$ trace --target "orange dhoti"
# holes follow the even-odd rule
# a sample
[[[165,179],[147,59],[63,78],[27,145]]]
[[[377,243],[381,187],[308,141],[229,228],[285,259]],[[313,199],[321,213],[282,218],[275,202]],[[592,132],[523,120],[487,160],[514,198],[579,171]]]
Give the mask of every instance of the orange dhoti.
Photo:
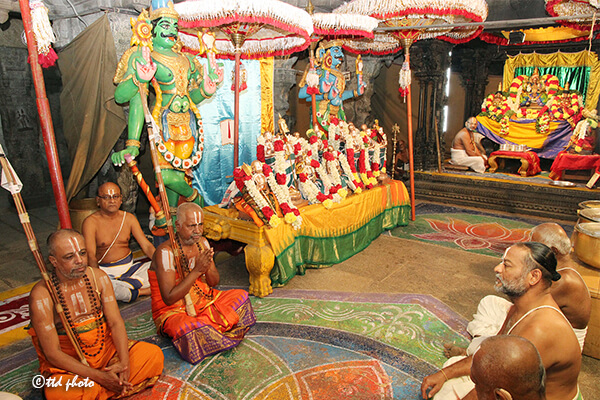
[[[186,314],[183,299],[171,306],[167,306],[162,300],[155,271],[149,271],[149,278],[152,294],[152,312],[154,321],[157,327],[158,333],[173,338],[173,344],[183,359],[193,364],[198,363],[207,356],[235,347],[241,342],[249,328],[256,323],[256,319],[247,292],[239,289],[221,291],[211,288],[199,279],[195,283],[202,290],[197,292],[193,288],[190,292],[197,315],[193,317]]]
[[[29,332],[39,358],[40,372],[45,378],[44,394],[46,399],[68,400],[73,399],[95,399],[102,400],[112,398],[116,398],[119,394],[112,392],[93,381],[52,366],[48,361],[40,347],[38,338],[34,329],[30,327]],[[158,346],[145,342],[129,340],[129,364],[130,374],[129,381],[134,386],[125,393],[123,397],[137,393],[148,387],[153,386],[160,376],[163,369],[164,355]],[[92,348],[86,348],[86,352],[92,354],[99,352],[94,356],[85,355],[90,368],[101,369],[118,362],[118,356],[112,338],[111,331],[102,317],[102,328],[96,327],[95,321],[88,321],[75,327],[83,343],[90,345],[96,343]],[[75,359],[79,359],[69,339],[64,332],[59,331],[59,337],[61,350]],[[96,340],[102,329],[105,337]]]

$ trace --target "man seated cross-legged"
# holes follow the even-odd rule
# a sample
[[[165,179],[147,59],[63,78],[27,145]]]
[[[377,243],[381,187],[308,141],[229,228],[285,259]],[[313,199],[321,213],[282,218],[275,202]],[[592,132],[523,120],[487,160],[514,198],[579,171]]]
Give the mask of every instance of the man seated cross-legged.
[[[82,228],[89,254],[90,266],[95,267],[99,266],[111,279],[115,292],[118,301],[129,302],[136,300],[139,295],[149,295],[150,291],[147,272],[150,266],[150,261],[144,262],[134,262],[132,253],[129,246],[130,237],[134,237],[147,257],[151,259],[155,250],[154,246],[146,237],[137,219],[133,214],[120,210],[122,202],[120,187],[112,182],[107,182],[99,187],[96,200],[100,210],[85,218]]]
[[[213,288],[219,284],[220,277],[213,260],[213,251],[203,233],[203,212],[201,207],[194,203],[182,203],[177,210],[175,244],[168,241],[158,246],[153,258],[149,276],[152,293],[152,314],[159,333],[172,338],[173,344],[183,359],[194,364],[199,362],[207,356],[239,345],[249,328],[256,323],[256,319],[247,292],[239,289],[221,291]],[[190,306],[195,310],[196,316],[190,316],[186,311],[185,297],[188,293],[191,300]],[[175,251],[180,255],[183,276],[180,276],[176,268]]]
[[[507,295],[512,303],[498,334],[519,336],[530,340],[539,352],[547,374],[546,386],[547,400],[568,400],[581,398],[577,382],[581,364],[581,352],[577,338],[570,323],[560,310],[551,293],[552,282],[560,279],[560,275],[556,270],[556,258],[552,250],[543,244],[534,242],[516,244],[507,249],[500,264],[495,267],[496,277],[495,289]],[[441,370],[424,378],[421,388],[423,398],[446,399],[477,399],[470,378],[473,355],[452,357],[446,362]]]
[[[49,259],[54,268],[50,274],[52,286],[66,317],[88,365],[81,362],[56,310],[57,306],[44,282],[38,282],[32,289],[29,299],[31,326],[29,333],[39,357],[40,372],[50,384],[44,386],[45,399],[104,399],[128,396],[153,385],[162,373],[164,357],[160,348],[153,344],[128,340],[124,323],[119,311],[110,280],[103,271],[88,266],[87,254],[83,237],[78,232],[71,230],[59,230],[48,238]],[[78,384],[72,387],[66,383]]]
[[[587,327],[591,314],[591,297],[587,285],[575,268],[576,264],[572,257],[570,240],[562,227],[555,223],[544,223],[532,228],[531,241],[542,243],[551,248],[557,258],[557,272],[561,274],[561,279],[553,283],[550,289],[551,294],[565,316],[570,322],[577,337],[582,351],[587,331]],[[467,326],[468,332],[475,338],[467,350],[449,343],[445,345],[444,353],[448,357],[459,355],[470,354],[485,337],[495,335],[499,330],[511,305],[510,301],[498,296],[488,295],[481,300],[474,318]]]

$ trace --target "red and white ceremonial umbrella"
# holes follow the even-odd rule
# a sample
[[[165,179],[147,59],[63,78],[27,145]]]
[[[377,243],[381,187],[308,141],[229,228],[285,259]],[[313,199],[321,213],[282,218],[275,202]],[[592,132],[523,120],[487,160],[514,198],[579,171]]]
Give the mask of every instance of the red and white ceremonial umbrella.
[[[185,46],[193,50],[199,50],[201,46],[197,36],[189,33],[209,28],[215,35],[215,45],[218,52],[229,57],[233,56],[235,60],[234,91],[234,168],[238,167],[239,155],[239,67],[241,58],[249,59],[287,55],[306,49],[310,43],[310,37],[313,32],[312,19],[306,11],[278,0],[188,0],[174,5],[179,16],[180,37]]]
[[[385,45],[376,53],[366,45],[366,51],[374,54],[388,54],[396,51],[390,38],[384,35],[391,35],[399,41],[405,52],[405,58],[399,77],[400,93],[407,99],[409,159],[410,167],[411,210],[411,220],[415,220],[414,170],[413,151],[412,118],[412,105],[410,93],[411,79],[409,48],[416,39],[423,39],[436,38],[455,43],[466,42],[476,37],[482,30],[482,26],[476,27],[461,27],[456,25],[462,23],[483,22],[487,17],[488,8],[485,0],[354,0],[335,9],[333,13],[355,13],[372,16],[380,20],[379,28],[386,33],[379,38],[384,42],[391,42],[389,52],[385,52]],[[360,51],[360,47],[353,47],[348,43],[347,48],[351,51]]]
[[[552,17],[571,17],[569,20],[559,21],[562,25],[584,31],[590,31],[592,23],[588,20],[573,19],[574,16],[593,15],[599,11],[600,7],[600,0],[545,0],[546,6],[546,10]],[[600,29],[600,25],[596,24],[594,26],[594,30]]]

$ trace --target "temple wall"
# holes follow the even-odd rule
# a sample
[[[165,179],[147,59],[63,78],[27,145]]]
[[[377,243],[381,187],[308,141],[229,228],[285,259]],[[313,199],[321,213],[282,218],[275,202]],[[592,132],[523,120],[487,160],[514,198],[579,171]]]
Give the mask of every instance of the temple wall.
[[[0,107],[0,140],[14,169],[24,184],[22,196],[27,207],[47,206],[54,203],[54,199],[36,103],[36,97],[31,70],[27,62],[28,54],[26,46],[21,40],[22,24],[20,20],[11,19],[9,29],[0,32]],[[59,95],[61,86],[60,75],[57,68],[54,67],[43,71],[46,84],[46,92],[50,106],[62,171],[65,178],[68,174],[70,161],[62,133],[62,121],[60,117]],[[8,206],[10,194],[6,191],[2,190],[0,205]]]

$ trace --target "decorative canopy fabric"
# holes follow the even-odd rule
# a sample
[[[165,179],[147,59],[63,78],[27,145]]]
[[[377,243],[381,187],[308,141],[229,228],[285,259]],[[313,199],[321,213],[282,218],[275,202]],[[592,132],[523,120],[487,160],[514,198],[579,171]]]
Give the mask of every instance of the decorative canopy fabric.
[[[546,4],[546,10],[552,17],[562,17],[560,16],[571,17],[577,15],[592,15],[599,11],[600,2],[597,0],[545,0]],[[587,21],[570,18],[572,19],[560,21],[561,24],[581,30],[590,30],[591,25],[591,21]],[[594,29],[596,30],[600,29],[600,25],[596,24]]]
[[[365,15],[355,14],[327,13],[316,13],[311,15],[313,22],[314,36],[318,37],[331,36],[356,36],[360,37],[373,38],[373,31],[378,25],[379,21],[375,18],[370,17]]]
[[[517,75],[517,69],[521,67],[536,67],[540,68],[540,73],[543,73],[542,68],[556,67],[571,68],[589,67],[589,76],[585,77],[587,81],[587,91],[583,93],[585,100],[585,108],[592,110],[596,108],[600,91],[600,63],[596,54],[589,51],[582,51],[577,53],[568,53],[558,52],[550,54],[540,54],[536,53],[528,54],[519,54],[515,56],[509,56],[504,66],[503,85],[505,89],[510,87],[511,82]],[[565,73],[559,84],[563,87],[571,75]],[[571,85],[570,89],[575,89]]]
[[[126,125],[123,108],[115,103],[112,80],[117,64],[116,52],[108,18],[105,14],[88,27],[60,52],[58,65],[62,75],[63,87],[60,99],[64,133],[72,162],[72,167],[66,189],[66,195],[68,200],[74,197],[95,176],[106,160]]]
[[[244,1],[226,0],[188,0],[174,5],[180,16],[179,27],[184,34],[180,36],[185,46],[196,51],[200,46],[195,31],[202,28],[212,28],[216,36],[216,47],[219,52],[230,56],[235,53],[235,48],[232,38],[232,34],[241,34],[244,39],[241,49],[241,58],[258,58],[291,54],[306,49],[310,43],[310,37],[313,32],[313,24],[310,15],[304,10],[278,0],[248,0]]]
[[[333,13],[353,13],[367,15],[381,20],[380,26],[397,27],[419,25],[414,31],[418,31],[418,39],[436,38],[454,43],[460,43],[468,41],[476,37],[481,31],[483,27],[443,27],[432,29],[425,29],[429,25],[455,24],[485,21],[489,12],[485,0],[448,0],[444,1],[434,0],[405,0],[401,1],[391,0],[354,0],[335,9]]]

